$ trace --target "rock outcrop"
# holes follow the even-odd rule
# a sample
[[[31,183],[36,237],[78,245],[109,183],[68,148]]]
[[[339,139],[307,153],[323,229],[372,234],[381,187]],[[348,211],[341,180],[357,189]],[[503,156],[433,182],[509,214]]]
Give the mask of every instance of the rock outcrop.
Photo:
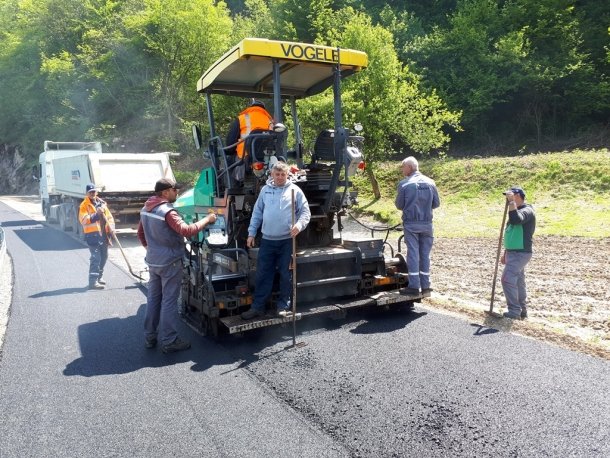
[[[32,164],[28,162],[25,156],[21,151],[19,147],[0,143],[0,194],[37,194],[37,184],[32,177]]]

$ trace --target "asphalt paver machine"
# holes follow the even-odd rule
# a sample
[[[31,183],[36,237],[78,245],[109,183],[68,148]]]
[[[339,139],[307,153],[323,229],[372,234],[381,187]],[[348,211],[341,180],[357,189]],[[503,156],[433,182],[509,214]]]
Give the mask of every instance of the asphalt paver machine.
[[[184,320],[201,334],[216,336],[223,330],[236,333],[291,321],[294,317],[276,316],[270,302],[268,315],[255,320],[242,321],[240,314],[251,306],[254,291],[257,249],[246,249],[247,231],[253,207],[274,163],[281,159],[291,164],[290,179],[302,189],[309,202],[312,217],[308,227],[296,237],[296,317],[301,318],[324,313],[345,314],[348,309],[368,306],[413,305],[422,296],[408,296],[405,291],[408,281],[406,259],[400,253],[389,257],[384,254],[384,241],[380,239],[343,239],[341,219],[356,202],[357,194],[351,187],[350,179],[362,162],[362,137],[342,125],[341,80],[366,68],[369,60],[364,52],[309,44],[248,38],[233,47],[212,65],[197,82],[197,90],[205,96],[210,137],[203,143],[200,128],[194,126],[193,131],[196,147],[203,148],[211,166],[202,170],[196,186],[181,196],[175,206],[187,222],[199,220],[212,211],[218,215],[217,221],[187,243],[183,284],[179,309]],[[255,131],[243,139],[246,153],[240,158],[227,153],[230,148],[217,133],[213,110],[212,99],[216,94],[269,101],[273,109],[274,124],[270,130]],[[297,112],[297,101],[326,91],[333,90],[334,125],[320,131],[315,140],[313,150],[305,154]],[[289,149],[286,124],[292,125],[294,146]],[[284,123],[284,109],[291,114],[292,121]]]

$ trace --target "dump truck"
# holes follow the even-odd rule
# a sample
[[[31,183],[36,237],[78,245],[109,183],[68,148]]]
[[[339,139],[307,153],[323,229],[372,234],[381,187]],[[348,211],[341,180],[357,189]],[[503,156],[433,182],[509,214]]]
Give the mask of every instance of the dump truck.
[[[194,145],[203,149],[210,166],[203,169],[195,186],[177,200],[175,206],[187,222],[199,220],[212,211],[218,215],[216,222],[186,244],[183,282],[179,310],[185,322],[203,335],[218,336],[220,332],[236,333],[279,324],[320,314],[345,315],[348,310],[365,307],[389,307],[395,305],[409,309],[424,296],[407,294],[408,272],[405,256],[392,250],[386,255],[387,244],[381,238],[343,239],[342,234],[342,218],[357,201],[357,192],[352,188],[351,178],[363,164],[361,127],[355,123],[354,130],[343,125],[341,98],[341,80],[365,69],[369,63],[365,52],[310,44],[248,38],[243,40],[218,59],[198,80],[197,89],[205,98],[210,134],[204,143],[200,126],[193,126]],[[252,320],[243,320],[239,314],[250,307],[256,287],[254,279],[258,249],[246,247],[247,230],[258,193],[267,180],[272,166],[278,160],[287,161],[293,166],[289,178],[301,188],[308,200],[311,212],[310,224],[296,237],[296,281],[292,292],[297,313],[280,316],[273,313],[272,300],[268,305],[268,315]],[[240,158],[226,153],[230,148],[217,133],[212,100],[219,95],[263,100],[273,107],[274,125],[268,130],[252,132],[244,139],[246,153]],[[320,129],[315,139],[307,142],[301,137],[297,101],[326,91],[333,90],[334,124]],[[293,127],[290,147],[286,127],[287,123]],[[284,123],[284,113],[291,113],[292,122]],[[313,144],[312,151],[304,151],[305,143]],[[238,168],[245,169],[245,175],[232,173]]]
[[[39,162],[35,175],[39,182],[39,192],[42,212],[48,222],[57,222],[64,231],[72,230],[80,235],[82,228],[78,220],[79,205],[86,195],[85,188],[88,183],[94,183],[98,188],[100,197],[107,202],[118,226],[136,228],[139,220],[139,213],[144,203],[153,191],[155,182],[161,178],[174,178],[168,153],[104,153],[100,142],[64,142],[44,141],[44,151],[39,156]]]

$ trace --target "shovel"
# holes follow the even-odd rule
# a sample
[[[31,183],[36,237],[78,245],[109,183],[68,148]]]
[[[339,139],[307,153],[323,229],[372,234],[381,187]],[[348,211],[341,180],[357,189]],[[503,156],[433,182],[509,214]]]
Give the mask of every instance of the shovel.
[[[292,266],[292,316],[293,338],[293,342],[291,347],[285,347],[288,348],[295,348],[304,346],[307,344],[303,342],[296,343],[296,321],[297,317],[296,308],[297,286],[297,261],[296,240],[296,236],[292,236],[292,261],[291,259]],[[295,192],[292,188],[291,204],[292,210],[292,228],[295,224]],[[286,316],[289,314],[285,313],[281,316]]]
[[[494,302],[495,296],[495,292],[499,262],[502,245],[503,236],[509,202],[506,199],[504,210],[499,239],[495,264],[492,286],[490,305],[489,309],[486,313],[490,315],[496,316],[499,314],[494,314],[493,309]]]
[[[113,233],[113,237],[116,243],[119,248],[124,259],[128,267],[128,269],[131,275],[138,279],[142,281],[145,281],[145,279],[139,275],[134,272],[125,253],[119,240],[114,231]]]

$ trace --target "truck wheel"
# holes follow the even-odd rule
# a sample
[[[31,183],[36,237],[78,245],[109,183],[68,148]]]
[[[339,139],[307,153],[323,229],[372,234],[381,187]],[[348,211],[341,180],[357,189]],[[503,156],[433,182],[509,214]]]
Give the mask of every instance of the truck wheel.
[[[76,237],[80,240],[82,237],[82,227],[78,219],[78,214],[74,213],[72,220],[72,228],[74,232]]]
[[[74,205],[72,205],[69,209],[68,214],[66,217],[66,224],[69,229],[69,230],[74,231],[78,236],[78,227],[77,222],[78,223],[77,211]]]
[[[66,225],[69,231],[75,231],[76,227],[74,223],[76,218],[75,217],[75,213],[73,205],[66,218]]]
[[[66,218],[65,211],[62,209],[64,208],[60,208],[58,213],[59,225],[62,231],[68,231],[68,227],[66,222]]]
[[[202,315],[201,328],[203,336],[211,337],[216,341],[219,337],[219,322],[218,318],[212,318],[206,315]]]

